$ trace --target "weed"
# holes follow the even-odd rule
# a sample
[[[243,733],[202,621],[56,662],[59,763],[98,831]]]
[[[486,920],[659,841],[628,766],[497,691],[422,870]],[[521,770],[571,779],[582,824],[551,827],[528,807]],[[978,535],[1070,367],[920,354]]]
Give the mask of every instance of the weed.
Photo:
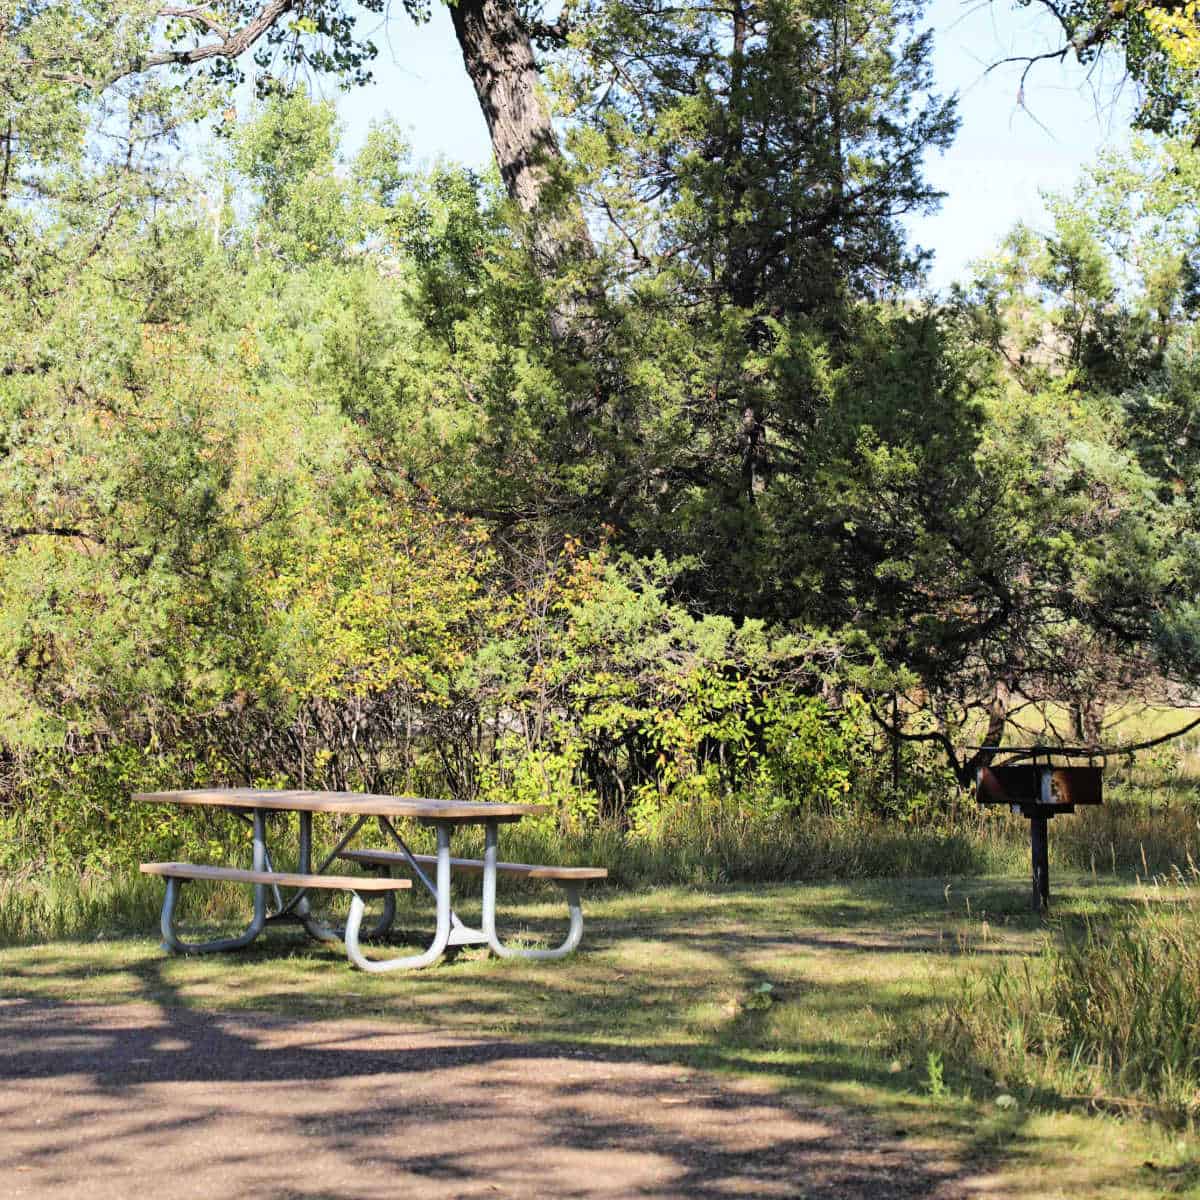
[[[1080,934],[1067,930],[1037,959],[1002,965],[980,980],[964,980],[958,995],[924,1033],[927,1041],[949,1047],[955,1066],[1051,1096],[1085,1098],[1090,1104],[1157,1115],[1172,1124],[1191,1124],[1200,1110],[1200,895],[1179,871],[1169,887],[1160,882],[1148,890],[1144,902],[1117,920],[1086,919]]]
[[[929,1050],[926,1059],[926,1088],[931,1098],[936,1100],[944,1097],[947,1091],[944,1079],[944,1066],[942,1057],[937,1051]]]

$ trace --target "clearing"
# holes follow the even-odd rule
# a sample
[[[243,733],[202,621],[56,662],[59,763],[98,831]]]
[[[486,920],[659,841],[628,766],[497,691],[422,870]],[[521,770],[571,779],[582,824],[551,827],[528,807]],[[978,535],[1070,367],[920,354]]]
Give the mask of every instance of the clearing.
[[[943,1087],[927,1065],[897,1058],[897,1032],[913,1014],[950,998],[964,974],[1036,949],[1047,935],[1026,911],[1028,882],[1020,879],[865,881],[843,884],[596,892],[580,954],[561,963],[505,962],[470,954],[425,973],[371,977],[347,969],[339,947],[316,947],[285,929],[240,954],[184,959],[163,957],[154,938],[119,935],[0,949],[0,1162],[4,1196],[66,1197],[127,1198],[141,1186],[178,1197],[383,1197],[414,1187],[422,1196],[1001,1197],[1150,1197],[1200,1194],[1200,1160],[1195,1139],[1069,1105],[1050,1110]],[[1142,888],[1110,879],[1056,878],[1056,919],[1071,921],[1138,902]],[[526,898],[509,905],[510,925],[552,937],[562,920],[560,903]]]

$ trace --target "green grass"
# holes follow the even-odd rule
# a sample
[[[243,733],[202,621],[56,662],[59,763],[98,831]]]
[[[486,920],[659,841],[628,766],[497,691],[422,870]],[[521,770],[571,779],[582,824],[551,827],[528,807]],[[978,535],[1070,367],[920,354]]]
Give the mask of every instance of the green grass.
[[[589,906],[582,953],[561,963],[502,962],[471,952],[425,973],[366,976],[349,969],[338,947],[314,946],[288,930],[273,931],[247,953],[190,959],[164,957],[150,921],[133,929],[116,921],[89,936],[19,945],[0,951],[0,993],[44,999],[279,1011],[317,1016],[376,1017],[452,1031],[588,1047],[592,1052],[754,1077],[825,1102],[867,1112],[887,1138],[905,1137],[1007,1181],[1016,1193],[1129,1198],[1193,1194],[1200,1185],[1200,1163],[1194,1138],[1096,1111],[1089,1101],[969,1079],[941,1060],[937,1047],[913,1051],[909,1031],[953,1003],[965,978],[1042,951],[1047,941],[1091,922],[1112,920],[1144,901],[1145,887],[1088,874],[1055,880],[1056,926],[1049,930],[1029,914],[1025,878],[934,879],[598,890]],[[561,905],[546,892],[509,895],[508,928],[549,940],[561,928]],[[399,923],[427,925],[429,915],[418,899],[408,898]]]
[[[913,1044],[945,1051],[969,1078],[1017,1087],[1049,1097],[1090,1096],[1093,1103],[1137,1112],[1169,1124],[1192,1128],[1200,1114],[1200,894],[1195,871],[1143,887],[1141,903],[1131,908],[1087,916],[1082,928],[1069,918],[1038,959],[999,964],[982,978],[966,978],[959,996],[936,1015]]]
[[[1200,1195],[1200,1157],[1187,1121],[1191,1076],[1172,1067],[1170,1106],[1134,1072],[1097,1074],[1038,1026],[1056,953],[1093,932],[1093,947],[1121,947],[1105,934],[1165,901],[1146,879],[1200,860],[1194,783],[1185,803],[1150,803],[1127,778],[1110,791],[1127,799],[1054,820],[1050,833],[1055,920],[1047,927],[1028,913],[1028,825],[1005,811],[966,809],[949,818],[905,825],[862,814],[766,821],[732,811],[683,812],[652,839],[631,839],[608,827],[566,835],[525,824],[505,831],[505,855],[520,860],[605,863],[614,877],[589,900],[584,952],[565,963],[541,964],[496,962],[473,951],[421,975],[365,976],[349,970],[339,949],[315,946],[286,930],[274,930],[247,953],[194,959],[167,959],[156,945],[161,883],[126,867],[107,876],[10,879],[0,891],[0,994],[48,999],[281,1011],[320,1016],[372,1016],[460,1031],[587,1046],[596,1052],[750,1076],[871,1115],[885,1135],[909,1137],[1009,1183],[1017,1194],[1117,1197]],[[249,898],[238,886],[186,888],[183,916],[210,937],[245,922]],[[561,902],[541,886],[507,884],[509,926],[547,940],[561,933]],[[1112,1048],[1132,999],[1154,1012],[1155,989],[1138,995],[1108,987]],[[400,927],[427,927],[427,904],[417,895],[401,897]],[[1176,1032],[1191,1020],[1191,975],[1175,988]],[[1185,930],[1152,946],[1150,974],[1168,963]],[[1120,982],[1120,965],[1093,954],[1093,973]],[[1014,1013],[1027,1031],[1016,1069],[1011,1048]],[[1083,973],[1074,994],[1085,1012],[1094,979]],[[455,850],[478,852],[467,831]]]
[[[630,837],[613,825],[593,825],[571,832],[527,822],[505,830],[503,854],[516,861],[604,864],[614,885],[638,888],[670,883],[704,887],[751,881],[1000,873],[1023,868],[1028,833],[1020,820],[970,810],[951,821],[903,823],[853,811],[837,817],[812,813],[762,817],[731,804],[698,809],[680,809],[650,837]],[[146,927],[157,909],[157,883],[138,875],[135,861],[120,861],[103,872],[49,876],[31,872],[0,883],[0,944],[74,935],[114,924]],[[237,886],[185,891],[185,902],[196,915],[220,918],[240,901]],[[226,848],[172,848],[164,856],[195,861],[239,861],[248,866],[248,845]],[[482,853],[482,831],[468,827],[455,838],[455,853],[479,857]],[[414,849],[433,850],[432,833],[416,827],[406,832]],[[272,844],[285,861],[294,861],[295,847],[275,839]],[[323,833],[334,839],[340,830],[332,821]]]
[[[903,823],[860,813],[834,817],[806,813],[765,821],[732,807],[699,813],[683,811],[652,838],[629,838],[610,825],[565,833],[528,823],[505,830],[504,854],[518,861],[604,864],[615,885],[640,889],[664,884],[719,888],[737,882],[1014,874],[1028,870],[1029,823],[1003,810],[968,808],[951,817]],[[1092,875],[1148,878],[1200,860],[1200,814],[1194,806],[1115,802],[1055,819],[1050,836],[1051,870],[1085,871]],[[160,903],[158,882],[139,875],[133,862],[99,873],[50,876],[29,873],[0,882],[0,944],[73,936],[108,927],[151,928]],[[185,890],[185,912],[217,920],[229,914],[244,900],[237,886]],[[455,839],[456,853],[481,855],[481,832],[468,828]],[[433,849],[428,830],[409,830],[414,849]],[[276,845],[286,861],[294,856],[294,847]],[[186,846],[169,856],[190,858]],[[211,861],[211,849],[191,861]],[[241,847],[248,867],[248,847]]]

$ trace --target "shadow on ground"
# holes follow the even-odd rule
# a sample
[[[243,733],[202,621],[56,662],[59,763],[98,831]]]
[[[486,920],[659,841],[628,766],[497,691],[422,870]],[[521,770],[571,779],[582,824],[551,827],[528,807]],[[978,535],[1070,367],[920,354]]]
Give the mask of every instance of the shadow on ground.
[[[250,1013],[227,1014],[140,1005],[107,1007],[15,1000],[0,1002],[0,1167],[11,1196],[54,1197],[86,1194],[96,1200],[137,1195],[273,1197],[383,1197],[415,1189],[420,1196],[954,1197],[968,1192],[951,1165],[832,1109],[808,1107],[749,1082],[719,1082],[702,1073],[562,1046],[395,1030],[381,1023],[309,1021]]]
[[[598,904],[581,956],[561,965],[464,960],[420,975],[366,976],[348,971],[340,951],[276,933],[242,955],[165,960],[149,941],[61,944],[7,951],[0,1011],[0,1176],[10,1196],[128,1198],[142,1191],[176,1197],[374,1198],[412,1191],[423,1196],[946,1198],[996,1195],[997,1184],[978,1175],[1003,1140],[1011,1160],[1023,1114],[969,1122],[954,1131],[958,1160],[911,1142],[904,1127],[919,1117],[912,1072],[897,1073],[866,1042],[882,1021],[899,1019],[951,986],[963,950],[993,961],[1028,948],[1036,929],[1019,886],[978,882],[961,901],[937,881],[856,886],[853,896],[833,889],[739,889],[709,896],[678,891],[618,896]],[[509,912],[533,936],[558,936],[561,919],[554,907],[518,905]],[[876,1089],[875,1120],[846,1111],[846,1087]],[[976,931],[983,913],[1006,932],[995,940],[963,939],[962,909]],[[774,981],[774,1003],[763,1010],[738,1005],[765,977]],[[123,1003],[60,1003],[63,997]]]

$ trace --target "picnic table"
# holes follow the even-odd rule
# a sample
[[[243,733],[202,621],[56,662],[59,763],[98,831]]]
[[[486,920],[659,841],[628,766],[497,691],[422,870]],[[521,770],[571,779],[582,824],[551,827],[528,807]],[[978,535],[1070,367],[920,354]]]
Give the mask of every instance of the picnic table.
[[[253,868],[173,862],[141,864],[141,871],[167,880],[161,920],[164,947],[172,952],[196,954],[237,949],[251,944],[271,922],[296,921],[318,941],[344,941],[350,963],[367,972],[424,968],[440,959],[448,947],[483,943],[502,957],[559,958],[575,949],[583,933],[579,886],[607,875],[606,869],[500,862],[498,855],[498,826],[551,811],[546,805],[463,802],[370,794],[291,790],[220,788],[134,794],[135,802],[222,808],[250,826]],[[554,880],[566,893],[571,923],[563,944],[550,949],[527,949],[505,945],[496,930],[496,883],[499,873]],[[395,918],[395,891],[411,888],[411,879],[392,877],[394,869],[408,870],[436,900],[436,929],[429,947],[422,953],[386,959],[367,959],[360,946],[365,894],[383,898],[383,911],[371,935],[384,936]],[[254,887],[254,911],[248,927],[238,936],[199,943],[184,942],[175,930],[176,908],[183,883],[200,880],[230,880]],[[478,930],[461,921],[450,904],[453,872],[482,874],[482,919]],[[314,918],[307,894],[313,890],[344,890],[352,895],[345,929],[333,929]],[[276,829],[294,813],[300,822],[296,871],[277,871],[268,838],[273,817]],[[313,869],[313,816],[335,814],[353,818],[349,828]],[[453,832],[467,824],[483,824],[486,848],[482,860],[450,857]],[[437,848],[435,855],[413,854],[394,823],[407,818],[434,828]],[[372,820],[397,849],[351,849],[352,843]],[[328,874],[328,868],[339,859],[372,869],[375,876]]]

